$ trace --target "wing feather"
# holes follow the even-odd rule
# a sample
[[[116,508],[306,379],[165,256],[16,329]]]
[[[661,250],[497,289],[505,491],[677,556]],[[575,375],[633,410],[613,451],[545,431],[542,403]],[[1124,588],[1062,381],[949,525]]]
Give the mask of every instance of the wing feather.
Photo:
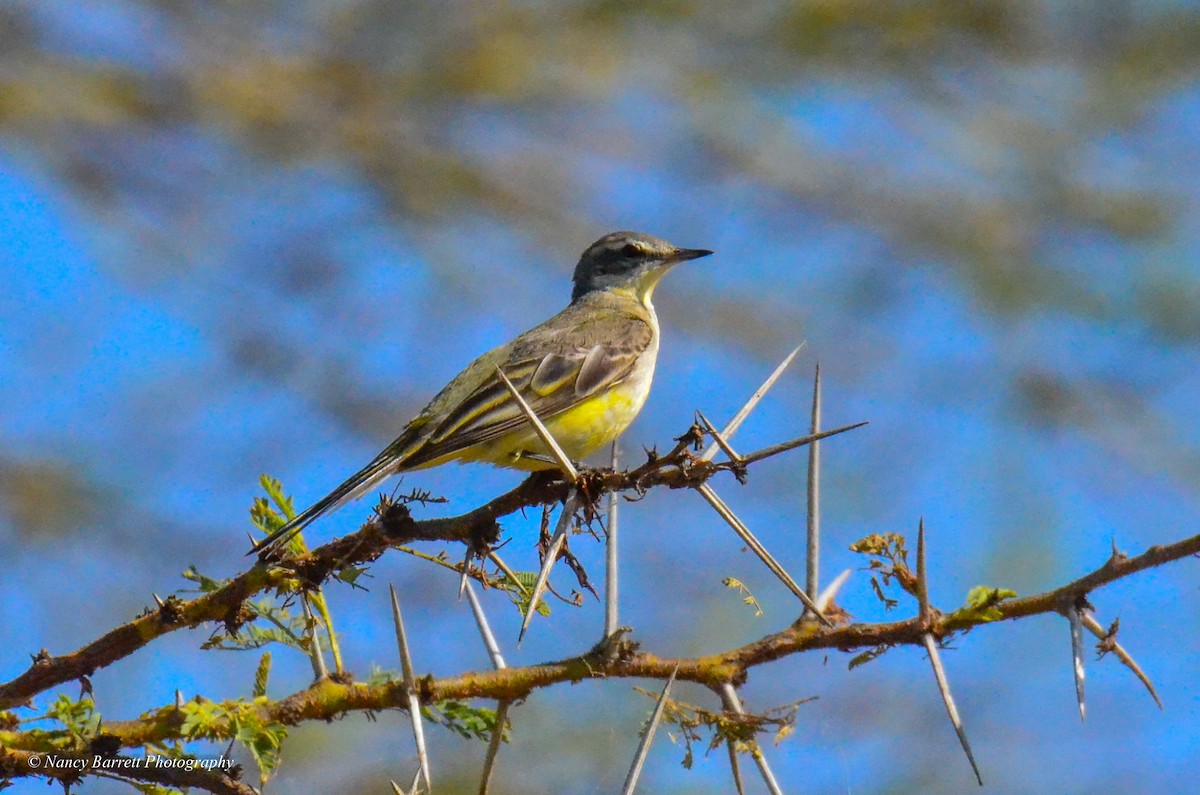
[[[573,381],[580,370],[580,362],[577,356],[552,353],[545,356],[538,365],[531,378],[529,386],[539,397],[547,397],[563,386],[569,381]]]
[[[653,338],[652,328],[640,319],[624,316],[612,318],[612,327],[597,330],[602,334],[557,334],[547,339],[518,339],[506,352],[509,356],[499,366],[534,411],[544,420],[571,409],[602,390],[617,384],[626,378]],[[495,373],[492,364],[487,375],[481,374],[475,389],[440,421],[430,417],[431,427],[423,435],[425,441],[404,458],[403,468],[413,468],[476,445],[490,441],[525,425],[529,421]],[[572,340],[591,339],[604,335],[610,341],[586,347]]]

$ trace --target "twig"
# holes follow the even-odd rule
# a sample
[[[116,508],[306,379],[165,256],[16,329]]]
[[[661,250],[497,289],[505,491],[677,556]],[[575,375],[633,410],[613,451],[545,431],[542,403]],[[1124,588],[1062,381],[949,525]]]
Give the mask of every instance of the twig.
[[[731,773],[735,787],[735,791],[737,795],[745,795],[737,751],[734,742],[727,740],[726,745],[729,758]]]
[[[513,571],[499,556],[494,550],[488,550],[488,557],[522,593],[523,595],[528,596],[530,592],[527,587],[523,584]]]
[[[1161,710],[1165,709],[1163,703],[1159,697],[1150,679],[1123,646],[1112,639],[1099,622],[1090,613],[1083,613],[1082,618],[1084,626],[1103,642],[1111,640],[1111,650],[1118,658],[1142,683]]]
[[[868,425],[867,420],[831,430],[794,438],[789,441],[773,445],[742,456],[741,466],[748,466],[754,463],[814,442]],[[716,469],[729,469],[735,464],[717,464]]]
[[[395,795],[419,795],[419,786],[421,779],[421,772],[418,768],[410,788],[407,792],[394,780],[389,781]]]
[[[41,692],[92,673],[130,655],[156,639],[177,630],[197,627],[211,621],[226,622],[238,615],[245,600],[265,591],[291,589],[299,570],[307,581],[320,581],[346,568],[372,561],[389,548],[416,541],[473,542],[479,535],[497,531],[497,519],[527,508],[563,498],[571,485],[536,472],[515,488],[459,516],[416,520],[400,505],[371,516],[358,531],[282,561],[261,561],[212,591],[174,605],[172,609],[143,614],[111,630],[73,652],[57,655],[40,655],[22,674],[0,685],[0,711],[19,705]],[[695,477],[681,471],[675,459],[660,459],[630,472],[603,474],[598,480],[598,493],[618,489],[692,485]],[[1200,535],[1186,553],[1165,548],[1171,560],[1200,550]],[[793,446],[807,442],[799,439]]]
[[[679,679],[716,687],[750,669],[793,654],[820,649],[848,650],[911,644],[924,645],[925,628],[916,618],[876,624],[849,624],[819,631],[813,624],[801,622],[736,648],[699,658],[675,659],[639,652],[610,663],[594,652],[534,666],[422,681],[422,692],[430,701],[522,697],[536,688],[588,678],[665,678],[678,663]],[[1154,546],[1137,556],[1113,558],[1081,578],[1044,592],[997,603],[985,617],[970,609],[935,616],[935,634],[942,635],[977,627],[997,627],[1004,621],[1058,612],[1065,598],[1095,591],[1102,586],[1149,568],[1189,557],[1200,551],[1200,534],[1169,544]],[[394,708],[405,705],[392,686],[345,685],[325,681],[318,692],[307,689],[260,707],[260,720],[294,725],[307,720],[330,720],[351,711]],[[112,631],[80,651],[59,657],[39,655],[26,673],[0,688],[0,705],[14,706],[19,693],[40,692],[68,671],[81,676],[78,666],[88,661],[105,660],[92,647],[106,641],[126,655],[145,643],[132,644],[128,636],[143,630],[150,638],[162,619],[157,612]],[[179,712],[173,703],[131,721],[105,721],[105,733],[126,747],[141,748],[148,740],[164,742],[183,738],[174,724]],[[180,610],[207,616],[231,591],[245,593],[253,587],[239,578],[216,591],[180,605]],[[256,582],[276,583],[275,575],[256,566],[251,570]],[[1085,626],[1103,637],[1103,629],[1085,620]],[[329,542],[340,551],[340,542]]]
[[[634,758],[621,791],[621,795],[632,795],[637,785],[655,733],[660,722],[678,671],[677,667],[667,680],[657,701],[649,722],[643,734]]]
[[[928,631],[933,619],[933,613],[928,600],[928,581],[926,561],[926,546],[924,522],[921,517],[918,528],[916,571],[918,607],[918,623],[925,630],[922,640],[932,666],[938,688],[955,731],[980,786],[983,782],[948,683],[936,640],[932,632]]]
[[[468,543],[462,565],[462,570],[459,585],[458,596],[458,600],[461,601],[467,586],[470,573],[471,564],[474,554],[472,546]]]
[[[392,610],[402,670],[403,682],[420,768],[420,773],[424,780],[426,790],[432,793],[432,785],[429,760],[425,741],[420,701],[418,696],[412,661],[401,614],[399,602],[394,586],[389,585]]]
[[[916,577],[917,581],[918,619],[924,625],[930,621],[931,613],[928,596],[928,586],[926,562],[925,531],[922,517],[919,521],[917,545]]]
[[[704,430],[710,435],[721,450],[728,458],[732,462],[736,464],[742,464],[742,457],[734,450],[724,434],[717,430],[713,425],[701,411],[697,410],[696,414],[698,418],[704,426]]]

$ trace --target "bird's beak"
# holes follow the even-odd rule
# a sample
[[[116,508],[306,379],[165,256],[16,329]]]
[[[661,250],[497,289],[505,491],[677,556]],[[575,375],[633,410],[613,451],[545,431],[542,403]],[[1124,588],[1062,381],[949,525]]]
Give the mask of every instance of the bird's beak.
[[[666,260],[670,263],[673,264],[705,257],[713,254],[713,251],[702,249],[678,249]]]

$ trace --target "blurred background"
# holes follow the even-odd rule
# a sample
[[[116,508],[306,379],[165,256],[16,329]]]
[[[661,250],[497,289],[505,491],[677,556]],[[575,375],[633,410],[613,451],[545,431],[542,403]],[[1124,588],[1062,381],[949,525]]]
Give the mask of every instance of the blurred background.
[[[574,260],[601,233],[632,227],[718,254],[674,271],[655,296],[665,333],[654,394],[623,442],[631,457],[686,430],[697,407],[722,424],[786,352],[807,340],[797,364],[738,436],[741,450],[784,439],[805,429],[813,365],[822,363],[827,426],[869,419],[870,426],[824,444],[824,578],[865,563],[846,546],[869,532],[929,532],[933,601],[950,610],[978,583],[1039,592],[1101,565],[1114,544],[1132,554],[1200,528],[1200,179],[1200,6],[1193,2],[910,2],[719,3],[330,1],[179,2],[8,0],[0,9],[0,678],[15,677],[39,648],[67,653],[180,587],[187,564],[220,578],[240,572],[258,474],[272,473],[305,505],[363,464],[466,362],[565,306]],[[944,656],[989,792],[1185,792],[1200,775],[1196,569],[1189,560],[1095,592],[1100,622],[1122,618],[1120,639],[1150,673],[1167,706],[1161,714],[1130,674],[1110,658],[1089,667],[1087,723],[1075,712],[1067,622],[1054,616],[979,628]],[[797,734],[768,752],[788,792],[966,792],[974,788],[921,652],[901,648],[850,672],[846,653],[804,655],[754,670],[745,694],[753,710],[819,695],[800,709]],[[648,650],[673,656],[716,652],[787,626],[798,606],[694,494],[662,491],[623,510],[623,617]],[[514,712],[515,730],[500,759],[498,792],[617,792],[651,703],[624,680],[541,690]],[[349,669],[397,668],[385,590],[394,581],[407,607],[418,669],[441,675],[489,665],[452,574],[395,553],[373,566],[367,592],[330,590]],[[408,783],[417,762],[403,714],[294,729],[274,792],[387,792],[389,777]],[[176,633],[93,677],[98,711],[114,721],[195,693],[226,699],[249,694],[257,653],[197,652],[204,630]],[[803,574],[804,452],[755,467],[745,488],[721,479],[716,487],[793,573]],[[484,597],[511,665],[575,654],[598,639],[604,611],[590,596],[536,620],[520,652],[514,648],[519,617],[499,592]],[[732,792],[723,751],[681,769],[682,749],[660,733],[641,787],[652,793]],[[404,480],[452,500],[420,515],[460,512],[519,482],[516,473],[449,466]],[[433,730],[431,750],[439,792],[474,792],[485,747]],[[856,571],[839,600],[863,622],[911,616],[911,602],[888,614]],[[534,569],[537,516],[505,520],[508,562]],[[309,661],[278,648],[270,694],[280,697],[308,685]],[[370,511],[364,501],[312,527],[314,543],[353,529]],[[582,536],[573,546],[599,582],[603,549]],[[759,618],[721,578],[744,581],[765,609]],[[711,693],[683,686],[677,696],[713,708]],[[128,791],[110,782],[88,781],[82,792]],[[565,569],[554,580],[565,594],[575,585]]]

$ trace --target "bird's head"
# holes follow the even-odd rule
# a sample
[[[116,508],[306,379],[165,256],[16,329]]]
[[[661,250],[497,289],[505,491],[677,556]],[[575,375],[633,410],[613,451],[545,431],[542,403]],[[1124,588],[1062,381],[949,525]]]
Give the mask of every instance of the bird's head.
[[[582,255],[574,272],[572,302],[578,300],[583,296],[596,291],[617,290],[631,292],[641,302],[648,304],[654,289],[663,275],[678,263],[710,255],[712,251],[701,249],[687,249],[679,248],[659,238],[640,232],[621,231],[608,234],[591,245]]]

